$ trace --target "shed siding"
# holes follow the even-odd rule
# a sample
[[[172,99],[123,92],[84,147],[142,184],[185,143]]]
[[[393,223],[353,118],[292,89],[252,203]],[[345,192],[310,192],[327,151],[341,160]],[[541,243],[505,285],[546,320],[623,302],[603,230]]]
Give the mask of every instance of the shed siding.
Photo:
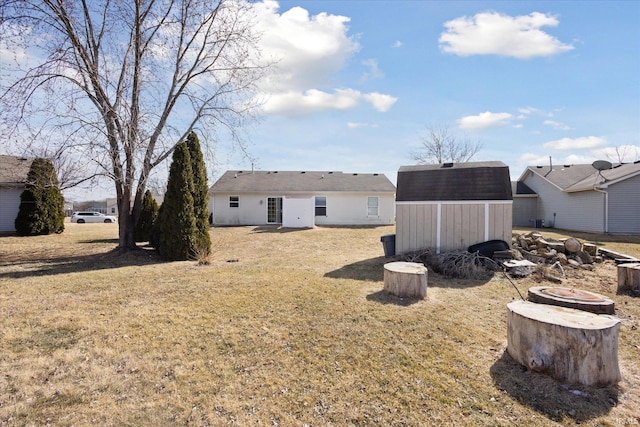
[[[612,185],[608,188],[609,200],[609,227],[608,231],[612,233],[625,233],[640,234],[640,175],[634,177]]]
[[[396,250],[398,254],[430,248],[442,251],[465,249],[470,245],[488,240],[499,239],[509,242],[511,238],[511,215],[512,205],[511,201],[497,203],[493,202],[478,203],[473,201],[468,203],[460,202],[456,203],[446,202],[402,202],[397,204]],[[440,210],[440,243],[438,247],[438,210]],[[488,218],[486,215],[488,205]]]
[[[23,190],[22,189],[8,188],[0,188],[0,232],[11,232],[15,231],[15,220],[18,213],[20,202],[20,196]]]
[[[551,184],[536,174],[528,174],[523,182],[539,195],[537,214],[537,219],[544,219],[546,227],[551,227],[570,230],[594,232],[605,232],[604,221],[604,194],[594,191],[587,191],[572,193],[566,193]]]

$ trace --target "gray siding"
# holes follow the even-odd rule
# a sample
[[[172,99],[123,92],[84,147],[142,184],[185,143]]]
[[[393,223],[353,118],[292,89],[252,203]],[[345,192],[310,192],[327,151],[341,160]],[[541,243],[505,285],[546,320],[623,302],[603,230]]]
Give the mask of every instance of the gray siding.
[[[518,227],[531,227],[535,226],[535,219],[537,219],[537,209],[538,197],[520,197],[514,196],[513,203],[513,226]]]
[[[0,188],[0,232],[11,232],[15,231],[15,219],[18,213],[20,202],[20,196],[23,190],[22,189],[4,188]]]
[[[605,217],[604,194],[596,191],[587,191],[572,193],[566,193],[535,174],[529,174],[524,180],[525,184],[535,191],[539,196],[537,210],[538,219],[544,219],[545,226],[570,230],[593,232],[605,232]]]
[[[608,188],[609,200],[609,232],[614,233],[627,233],[640,234],[640,175],[631,178],[612,185]]]

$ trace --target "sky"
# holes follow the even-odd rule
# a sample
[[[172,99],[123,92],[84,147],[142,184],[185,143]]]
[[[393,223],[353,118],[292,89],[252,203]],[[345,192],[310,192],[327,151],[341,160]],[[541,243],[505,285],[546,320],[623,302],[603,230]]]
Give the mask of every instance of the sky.
[[[402,1],[365,0],[283,1],[263,0],[253,2],[258,19],[256,30],[262,34],[260,46],[264,57],[276,62],[268,77],[258,83],[258,94],[263,103],[256,122],[242,131],[250,159],[223,138],[215,146],[215,160],[208,163],[210,185],[227,170],[338,171],[350,173],[384,173],[395,185],[398,168],[415,163],[411,155],[418,151],[430,128],[447,128],[452,135],[483,145],[473,161],[501,161],[508,164],[513,181],[529,166],[555,164],[586,164],[599,159],[633,161],[640,160],[640,1]],[[106,183],[100,188],[77,188],[64,194],[71,199],[82,200],[113,197],[113,183]],[[158,175],[166,174],[168,164],[157,168]]]
[[[473,161],[501,161],[507,164],[514,181],[531,165],[566,164],[591,163],[599,158],[616,162],[621,153],[625,162],[640,160],[640,2],[636,1],[315,1],[258,2],[263,53],[279,60],[275,72],[259,86],[265,100],[260,120],[246,134],[253,162],[223,146],[219,147],[213,175],[236,169],[285,170],[328,170],[365,173],[383,173],[395,184],[398,167],[415,163],[411,154],[418,151],[429,127],[446,127],[453,135],[483,144]]]

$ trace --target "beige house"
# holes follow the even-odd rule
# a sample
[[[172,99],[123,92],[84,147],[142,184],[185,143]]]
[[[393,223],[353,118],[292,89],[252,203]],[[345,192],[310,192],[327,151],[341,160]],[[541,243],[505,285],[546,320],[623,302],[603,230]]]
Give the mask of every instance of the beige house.
[[[398,254],[430,248],[440,252],[467,248],[474,244],[491,240],[502,240],[510,243],[512,231],[512,193],[508,166],[501,162],[471,162],[455,164],[451,163],[429,165],[403,166],[398,171],[396,203],[396,236],[395,247]]]
[[[395,187],[384,174],[372,173],[346,173],[335,171],[250,171],[237,170],[226,172],[210,189],[210,202],[209,209],[212,214],[212,222],[216,225],[258,225],[277,224],[284,227],[301,228],[312,227],[316,225],[385,225],[394,223],[394,215]]]

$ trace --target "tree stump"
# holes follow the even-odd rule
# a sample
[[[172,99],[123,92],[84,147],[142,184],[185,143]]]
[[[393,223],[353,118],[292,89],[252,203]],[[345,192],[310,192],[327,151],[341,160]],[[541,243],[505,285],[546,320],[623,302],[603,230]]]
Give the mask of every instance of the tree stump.
[[[532,371],[545,373],[562,382],[573,384],[577,383],[589,386],[594,385],[602,386],[616,384],[621,379],[618,361],[618,335],[620,320],[612,316],[599,315],[579,310],[519,300],[508,304],[507,322],[508,334],[507,350],[511,357]]]
[[[615,310],[615,304],[613,300],[602,295],[592,292],[576,289],[561,287],[538,286],[540,287],[533,287],[528,289],[528,300],[535,303],[546,304],[582,310],[597,314],[614,314]]]
[[[618,288],[617,287],[618,292],[631,291],[640,292],[640,263],[624,263],[617,266]]]
[[[425,299],[427,291],[427,269],[423,264],[407,262],[393,262],[384,264],[384,290],[393,295],[400,297]]]

